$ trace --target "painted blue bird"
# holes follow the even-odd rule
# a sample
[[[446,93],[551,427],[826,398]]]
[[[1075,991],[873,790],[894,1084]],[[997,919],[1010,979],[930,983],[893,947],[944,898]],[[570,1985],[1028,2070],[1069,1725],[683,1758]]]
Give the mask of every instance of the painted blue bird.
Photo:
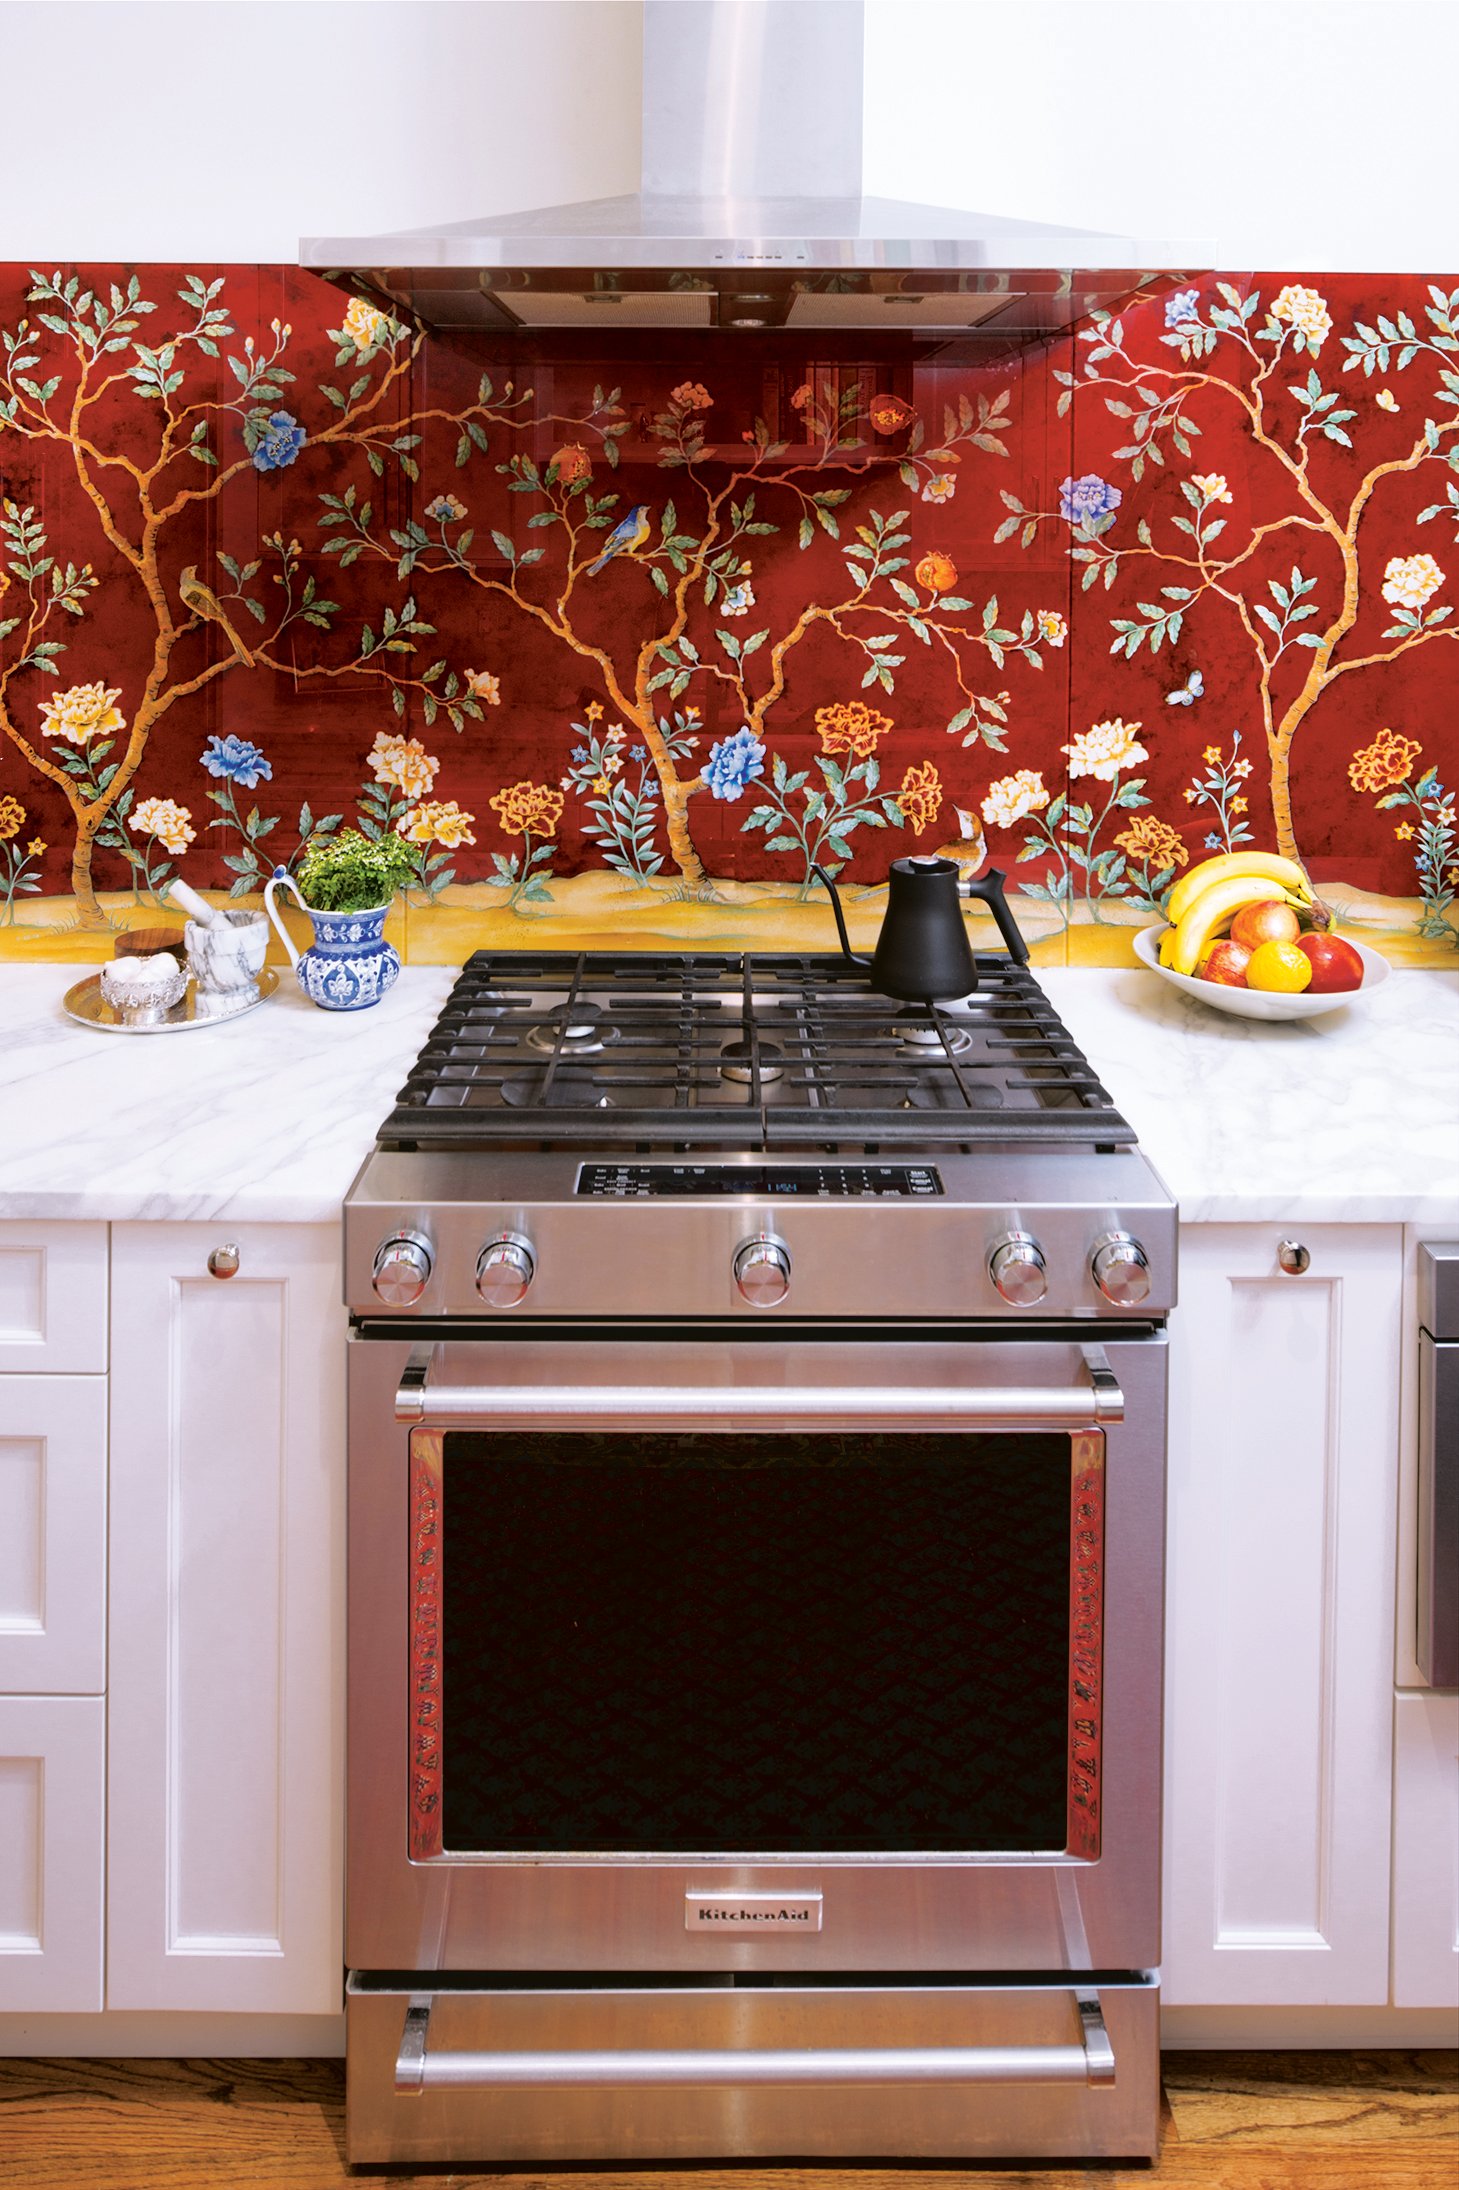
[[[588,572],[589,577],[597,575],[607,563],[622,553],[634,553],[646,543],[651,531],[650,512],[649,505],[636,505],[615,526],[608,536],[603,551]]]

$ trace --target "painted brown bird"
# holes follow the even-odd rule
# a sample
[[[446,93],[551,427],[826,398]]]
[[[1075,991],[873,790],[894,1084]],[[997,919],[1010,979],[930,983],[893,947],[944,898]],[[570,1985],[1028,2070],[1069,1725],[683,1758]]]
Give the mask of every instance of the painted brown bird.
[[[929,855],[955,860],[959,868],[960,880],[970,880],[975,878],[986,857],[986,841],[980,818],[974,813],[954,806],[960,833],[959,840],[938,844]]]
[[[180,598],[191,614],[203,621],[217,623],[227,636],[238,659],[248,666],[252,667],[254,658],[243,642],[217,597],[209,587],[199,579],[195,566],[186,566],[179,575],[178,588]]]

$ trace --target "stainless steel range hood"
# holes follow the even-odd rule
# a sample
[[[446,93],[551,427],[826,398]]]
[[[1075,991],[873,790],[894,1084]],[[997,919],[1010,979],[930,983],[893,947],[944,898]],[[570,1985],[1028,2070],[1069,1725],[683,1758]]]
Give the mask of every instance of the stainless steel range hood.
[[[864,0],[644,0],[642,182],[639,192],[373,238],[310,238],[301,243],[301,261],[434,325],[512,334],[561,329],[789,330],[814,336],[909,330],[1023,341],[1066,324],[1099,303],[1117,304],[1146,278],[1142,268],[1187,264],[1189,257],[1114,237],[862,194]]]

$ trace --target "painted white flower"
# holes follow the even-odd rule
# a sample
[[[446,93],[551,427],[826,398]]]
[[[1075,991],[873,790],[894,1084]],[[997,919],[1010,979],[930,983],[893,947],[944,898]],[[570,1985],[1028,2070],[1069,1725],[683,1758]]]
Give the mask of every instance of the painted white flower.
[[[1315,290],[1297,285],[1287,285],[1274,298],[1271,308],[1273,317],[1291,325],[1304,336],[1308,348],[1315,354],[1332,328],[1332,322],[1325,299]]]
[[[1039,639],[1053,648],[1062,648],[1067,640],[1068,626],[1064,617],[1056,611],[1040,610],[1037,614],[1037,627]]]
[[[1138,721],[1127,724],[1118,718],[1094,724],[1087,732],[1077,734],[1072,743],[1060,749],[1069,756],[1071,777],[1091,776],[1112,782],[1122,768],[1136,765],[1148,758],[1148,751],[1137,742],[1135,734],[1142,726]]]
[[[152,797],[141,801],[134,807],[127,823],[134,833],[157,837],[173,856],[182,855],[197,833],[190,827],[190,809],[171,800]]]
[[[1231,504],[1233,499],[1224,475],[1214,474],[1193,475],[1192,483],[1208,505],[1217,503]]]
[[[1400,406],[1392,391],[1385,387],[1377,392],[1374,399],[1377,406],[1387,412],[1396,413],[1400,410]]]
[[[1391,558],[1385,566],[1382,598],[1391,604],[1400,605],[1417,614],[1444,582],[1445,574],[1430,554],[1419,554],[1404,558]]]
[[[497,676],[488,672],[477,672],[468,668],[464,676],[466,690],[471,697],[488,705],[496,706],[501,704],[500,682]]]
[[[397,788],[412,800],[423,800],[430,791],[439,767],[439,761],[428,753],[418,740],[383,731],[377,734],[366,760],[376,781]]]
[[[1021,770],[992,784],[980,807],[986,823],[1010,829],[1020,820],[1048,805],[1051,797],[1038,771]]]
[[[393,339],[394,323],[382,312],[372,307],[363,298],[351,298],[344,317],[343,330],[361,353],[366,352]]]
[[[725,591],[721,610],[726,617],[737,617],[746,615],[755,603],[755,595],[752,586],[747,580]]]
[[[115,705],[122,688],[108,688],[99,683],[75,685],[42,703],[43,730],[48,737],[65,739],[82,746],[99,737],[119,733],[125,726],[125,719]]]

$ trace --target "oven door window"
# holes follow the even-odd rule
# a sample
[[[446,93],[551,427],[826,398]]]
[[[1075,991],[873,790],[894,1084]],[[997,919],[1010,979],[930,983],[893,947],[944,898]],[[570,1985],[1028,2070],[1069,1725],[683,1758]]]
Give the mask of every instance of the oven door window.
[[[416,1430],[411,1438],[411,1856],[534,1853],[1098,1853],[1104,1439],[1099,1432],[830,1435],[499,1433]]]

